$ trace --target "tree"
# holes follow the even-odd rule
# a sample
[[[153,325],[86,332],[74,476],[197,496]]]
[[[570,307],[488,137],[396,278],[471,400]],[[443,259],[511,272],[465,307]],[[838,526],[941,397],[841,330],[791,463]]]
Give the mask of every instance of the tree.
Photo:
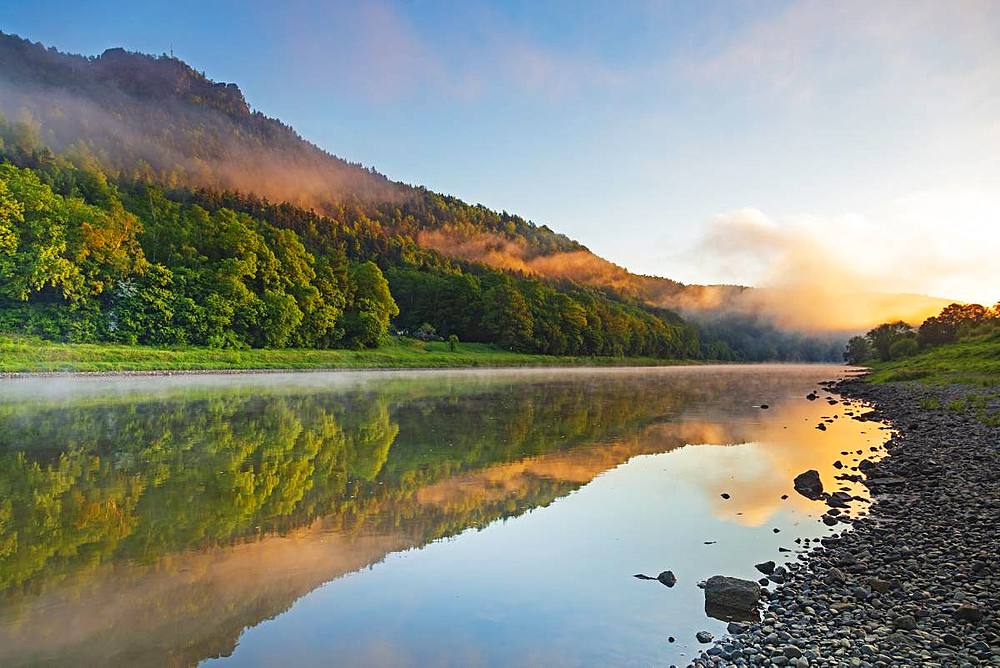
[[[854,336],[848,341],[846,349],[843,354],[845,362],[852,365],[858,365],[863,363],[870,355],[870,350],[867,339],[861,336]]]
[[[0,181],[0,254],[11,256],[16,252],[18,244],[18,228],[23,222],[23,210],[19,203],[11,196],[5,182]]]
[[[67,214],[63,198],[53,193],[50,187],[41,182],[36,174],[26,169],[19,169],[8,163],[0,164],[0,182],[10,194],[7,201],[14,200],[17,204],[16,208],[8,205],[4,213],[5,219],[7,257],[0,265],[0,295],[23,301],[46,288],[58,290],[65,298],[73,300],[81,298],[84,293],[84,282],[79,268],[67,257],[69,247]],[[15,236],[17,240],[16,246],[9,241]]]
[[[106,326],[110,338],[126,343],[161,344],[186,343],[186,332],[175,323],[175,313],[178,303],[173,288],[173,275],[170,270],[155,263],[139,276],[118,282],[112,294],[111,307],[108,313]]]
[[[498,284],[488,290],[484,297],[484,306],[483,327],[499,345],[511,350],[522,351],[530,350],[533,344],[532,337],[534,322],[528,303],[509,278],[505,277]]]
[[[944,308],[938,316],[940,320],[959,326],[966,324],[978,324],[985,320],[989,317],[989,310],[979,304],[961,304],[953,303]]]
[[[941,318],[937,316],[931,316],[924,321],[919,327],[917,336],[920,346],[933,346],[956,341],[958,330],[956,323]]]
[[[913,336],[913,331],[911,326],[902,321],[898,321],[890,323],[884,323],[870,330],[866,335],[868,342],[871,347],[882,361],[888,361],[892,359],[891,350],[891,345],[900,339]]]
[[[389,320],[399,314],[399,309],[390,292],[388,283],[379,268],[374,262],[368,261],[354,267],[350,273],[354,294],[351,308],[346,312],[345,325],[348,339],[357,347],[376,347],[388,340]]]

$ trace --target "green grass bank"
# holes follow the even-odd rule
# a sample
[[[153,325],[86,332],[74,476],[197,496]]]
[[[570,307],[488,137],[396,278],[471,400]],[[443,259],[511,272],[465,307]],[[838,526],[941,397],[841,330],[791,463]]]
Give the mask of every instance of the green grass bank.
[[[487,344],[459,343],[453,352],[445,342],[427,342],[406,338],[394,338],[387,344],[375,349],[353,350],[279,349],[252,349],[240,350],[193,347],[162,347],[133,345],[56,343],[33,337],[0,334],[0,373],[205,371],[210,370],[278,370],[388,368],[446,368],[544,366],[662,366],[696,362],[637,357],[621,358],[536,355],[506,351]]]
[[[872,373],[868,378],[875,383],[910,381],[914,380],[932,384],[958,383],[988,387],[1000,385],[1000,331],[990,334],[932,348],[914,356],[889,362],[871,363]]]

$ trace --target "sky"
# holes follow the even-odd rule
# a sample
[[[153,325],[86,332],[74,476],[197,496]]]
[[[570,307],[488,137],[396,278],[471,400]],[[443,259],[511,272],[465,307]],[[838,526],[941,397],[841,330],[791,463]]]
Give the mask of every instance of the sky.
[[[252,107],[292,125],[307,139],[349,160],[375,167],[387,176],[516,213],[575,238],[602,256],[635,271],[699,283],[787,284],[802,276],[987,303],[1000,297],[1000,2],[965,0],[950,2],[708,2],[543,2],[269,2],[92,0],[86,3],[0,0],[0,29],[71,52],[95,55],[112,46],[155,54],[171,52],[215,80],[239,83]]]

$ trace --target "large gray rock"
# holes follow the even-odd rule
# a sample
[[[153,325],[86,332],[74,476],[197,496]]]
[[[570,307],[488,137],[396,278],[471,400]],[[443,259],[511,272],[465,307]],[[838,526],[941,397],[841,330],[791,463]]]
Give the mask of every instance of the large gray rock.
[[[808,470],[795,477],[793,485],[795,490],[802,495],[813,500],[821,498],[823,493],[823,486],[818,471],[814,470]]]
[[[705,592],[706,606],[744,612],[750,612],[755,610],[761,597],[761,588],[755,581],[717,575],[708,579],[705,584]]]

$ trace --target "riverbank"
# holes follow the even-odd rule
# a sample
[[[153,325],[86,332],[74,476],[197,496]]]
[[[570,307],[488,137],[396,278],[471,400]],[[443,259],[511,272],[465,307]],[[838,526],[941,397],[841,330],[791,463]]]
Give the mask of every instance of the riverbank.
[[[844,473],[863,476],[874,501],[869,515],[853,520],[853,530],[829,538],[777,572],[782,583],[770,592],[761,623],[730,626],[730,634],[697,657],[691,665],[894,666],[957,666],[1000,665],[1000,457],[1000,388],[985,389],[959,385],[877,384],[849,379],[837,387],[843,395],[871,403],[876,411],[865,417],[890,422],[896,431],[886,445],[889,455],[877,463]],[[823,480],[829,491],[835,481]]]
[[[918,380],[923,383],[938,384],[961,384],[987,387],[1000,384],[1000,332],[997,332],[927,349],[913,356],[893,361],[872,363],[871,381],[875,383],[897,382]]]
[[[191,347],[161,347],[133,345],[56,343],[33,337],[0,335],[0,374],[45,373],[143,373],[217,371],[224,372],[254,371],[398,368],[437,368],[571,366],[661,366],[698,363],[694,361],[643,358],[558,356],[517,353],[478,343],[459,343],[453,352],[446,342],[427,342],[406,338],[394,338],[387,344],[378,348],[361,350],[267,349],[234,350]]]

